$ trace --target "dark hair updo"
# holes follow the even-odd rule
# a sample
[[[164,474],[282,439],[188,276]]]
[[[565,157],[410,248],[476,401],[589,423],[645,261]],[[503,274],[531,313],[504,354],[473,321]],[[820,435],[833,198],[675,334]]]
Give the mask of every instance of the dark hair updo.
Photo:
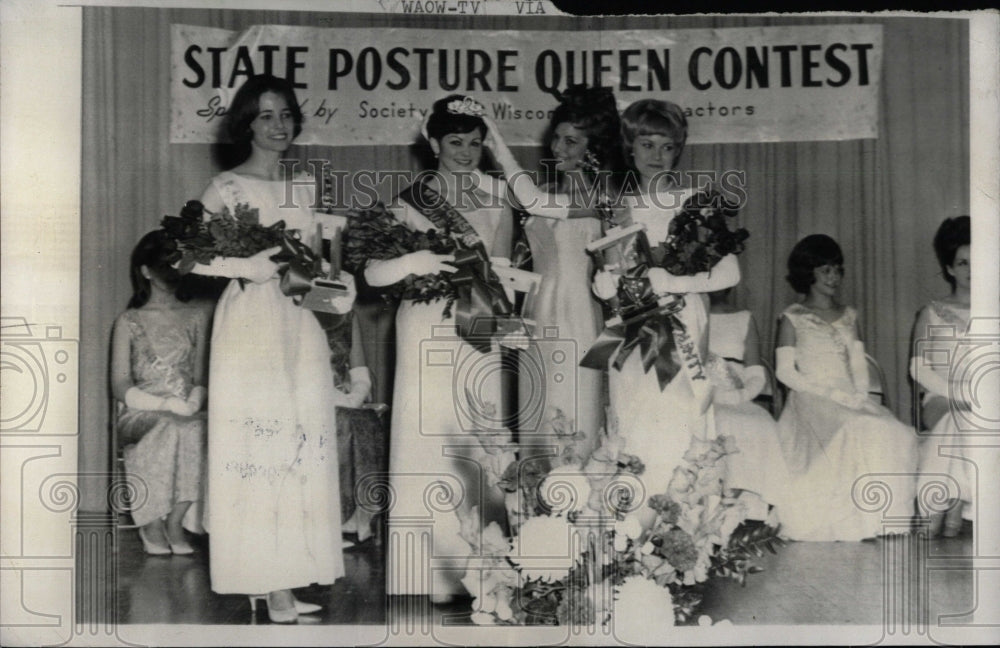
[[[238,89],[227,110],[225,126],[227,135],[239,152],[237,159],[249,157],[253,136],[251,125],[260,113],[259,100],[264,93],[271,92],[282,97],[290,109],[295,124],[294,133],[295,138],[301,133],[304,118],[292,85],[286,80],[272,75],[262,74],[251,77]]]
[[[796,292],[802,294],[808,294],[810,286],[815,282],[815,277],[813,272],[816,268],[828,265],[842,266],[844,261],[842,250],[835,240],[829,236],[822,234],[814,234],[804,238],[795,245],[790,254],[787,262],[788,272],[786,279]]]
[[[555,130],[560,124],[567,123],[586,133],[588,150],[593,153],[602,169],[620,169],[620,152],[621,123],[615,98],[611,89],[604,87],[590,87],[580,84],[568,87],[560,96],[560,103],[553,112],[545,136],[546,148],[550,149]]]
[[[178,290],[181,284],[181,274],[171,265],[180,259],[176,242],[162,228],[145,234],[136,245],[131,255],[130,264],[130,276],[133,289],[133,295],[128,304],[128,308],[139,308],[147,303],[151,294],[151,282],[142,274],[142,267],[146,266],[149,272],[175,289],[175,295],[182,301],[186,301],[186,296]]]
[[[478,129],[482,137],[486,137],[487,127],[482,117],[469,113],[465,108],[477,102],[470,97],[459,94],[453,94],[438,100],[434,103],[427,124],[427,137],[439,140],[451,133],[466,134]],[[450,106],[460,106],[459,111],[451,110]]]
[[[956,281],[947,268],[954,265],[955,257],[959,248],[970,245],[971,233],[971,221],[969,216],[965,215],[945,219],[936,232],[933,243],[936,255],[944,277],[954,290]]]

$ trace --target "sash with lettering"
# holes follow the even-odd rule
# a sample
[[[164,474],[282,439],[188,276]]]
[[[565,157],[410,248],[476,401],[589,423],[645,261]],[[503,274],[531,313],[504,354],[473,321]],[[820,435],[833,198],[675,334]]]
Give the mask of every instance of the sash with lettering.
[[[700,405],[707,403],[709,384],[698,349],[698,340],[689,333],[689,327],[684,323],[687,313],[685,297],[676,293],[657,298],[653,292],[646,274],[648,266],[643,262],[629,270],[621,277],[617,297],[621,305],[618,309],[624,315],[607,320],[603,330],[580,362],[583,367],[605,370],[613,357],[612,367],[620,371],[631,354],[638,346],[644,372],[654,369],[662,392],[682,368]]]
[[[491,267],[489,255],[482,240],[469,222],[437,192],[428,185],[424,178],[408,187],[400,193],[399,197],[424,215],[435,227],[455,240],[457,247],[452,264],[459,269],[448,278],[456,290],[455,316],[457,333],[473,347],[484,353],[491,350],[493,336],[508,333],[506,325],[513,322],[514,309],[499,279]]]

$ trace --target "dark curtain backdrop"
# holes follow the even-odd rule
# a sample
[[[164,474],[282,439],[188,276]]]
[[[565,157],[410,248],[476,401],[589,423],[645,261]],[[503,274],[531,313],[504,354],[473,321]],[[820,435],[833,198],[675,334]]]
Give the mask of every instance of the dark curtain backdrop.
[[[128,254],[140,235],[156,227],[163,214],[176,213],[186,200],[200,196],[209,179],[219,171],[210,145],[169,144],[170,24],[181,23],[240,30],[255,24],[327,25],[333,15],[342,27],[404,26],[464,29],[670,29],[815,24],[870,23],[884,25],[884,49],[878,139],[834,142],[692,145],[685,150],[682,169],[745,170],[749,200],[739,219],[751,232],[748,250],[741,258],[744,279],[733,295],[736,304],[753,310],[766,348],[773,344],[776,316],[797,298],[784,280],[786,255],[797,240],[810,233],[826,233],[840,241],[846,256],[845,301],[859,308],[866,347],[886,371],[892,405],[902,420],[910,421],[910,397],[906,371],[910,330],[915,312],[923,303],[948,291],[930,248],[934,231],[944,217],[969,212],[968,31],[964,20],[918,18],[644,17],[584,18],[485,17],[461,20],[420,16],[353,15],[295,12],[84,7],[83,14],[83,108],[81,304],[81,471],[102,471],[109,465],[108,422],[108,362],[111,325],[129,298]],[[327,158],[343,169],[420,169],[411,147],[311,147],[296,150],[301,159]],[[391,312],[376,302],[363,307],[369,322],[366,352],[377,379],[379,398],[391,398]],[[515,148],[525,169],[535,168],[542,154],[540,147]],[[84,493],[83,508],[103,509],[103,492]]]

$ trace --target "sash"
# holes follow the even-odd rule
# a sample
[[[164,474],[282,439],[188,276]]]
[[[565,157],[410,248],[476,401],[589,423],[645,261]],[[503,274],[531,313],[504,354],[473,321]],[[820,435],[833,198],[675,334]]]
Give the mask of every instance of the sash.
[[[283,294],[292,298],[298,304],[303,296],[311,290],[313,277],[322,276],[322,267],[320,258],[311,248],[305,245],[297,235],[297,230],[286,229],[284,220],[279,220],[267,228],[273,231],[280,232],[282,236],[280,245],[282,249],[270,258],[276,263],[284,264],[279,270],[279,287]],[[241,203],[250,204],[250,199],[236,178],[232,174],[222,179],[218,176],[213,180],[213,184],[223,198],[223,203],[235,214],[236,205]],[[241,279],[240,284],[242,288],[245,282]]]
[[[612,367],[620,371],[629,357],[636,348],[640,349],[642,366],[645,373],[655,369],[660,391],[664,390],[682,368],[701,408],[705,409],[710,387],[706,371],[698,350],[698,340],[691,335],[683,320],[683,311],[686,303],[683,295],[671,294],[655,302],[638,313],[624,319],[618,318],[607,321],[604,329],[580,362],[580,366],[604,371],[613,357]],[[631,301],[637,297],[648,304],[652,293],[646,277],[625,276],[618,297],[624,301]],[[633,270],[644,275],[645,266]]]
[[[448,202],[422,180],[411,185],[399,194],[400,198],[427,218],[438,229],[455,240],[458,247],[454,254],[455,260],[451,263],[459,269],[448,278],[457,291],[455,307],[456,328],[459,335],[472,346],[483,353],[491,350],[493,336],[521,330],[513,320],[514,310],[498,277],[492,270],[488,253],[482,240],[471,224]]]

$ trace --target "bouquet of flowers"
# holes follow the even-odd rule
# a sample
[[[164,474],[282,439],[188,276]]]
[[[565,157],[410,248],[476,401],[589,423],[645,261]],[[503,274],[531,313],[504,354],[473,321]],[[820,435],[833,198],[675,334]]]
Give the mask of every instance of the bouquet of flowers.
[[[428,250],[436,254],[455,254],[459,245],[448,232],[440,233],[436,230],[416,231],[399,222],[381,202],[369,209],[349,211],[344,243],[344,257],[346,268],[355,273],[362,272],[368,261],[393,259],[412,252]],[[440,298],[447,299],[445,317],[449,316],[458,293],[447,272],[434,275],[410,275],[403,281],[386,288],[383,294],[386,298],[397,298],[411,299],[418,303],[428,303]]]
[[[649,497],[645,505],[655,512],[652,523],[643,524],[636,514],[635,496],[642,488],[636,481],[645,469],[638,458],[623,452],[625,440],[613,430],[584,462],[566,447],[547,474],[530,474],[532,515],[518,527],[516,536],[507,538],[495,523],[481,530],[475,525],[479,515],[460,515],[462,534],[473,550],[463,582],[474,598],[472,621],[482,625],[505,624],[588,625],[613,623],[619,629],[649,629],[651,624],[667,627],[694,620],[704,583],[712,577],[731,577],[743,583],[747,574],[761,571],[751,560],[767,550],[773,552],[782,542],[775,527],[746,523],[744,507],[723,486],[723,457],[735,450],[729,437],[707,440],[693,439],[682,465],[676,468],[666,492]]]
[[[165,216],[160,225],[177,243],[176,259],[172,260],[181,274],[189,273],[195,264],[210,264],[215,257],[231,257],[246,258],[272,247],[280,246],[282,250],[271,258],[274,262],[287,264],[283,269],[283,290],[295,281],[284,281],[291,275],[305,283],[305,290],[294,289],[286,294],[301,294],[308,291],[309,282],[314,278],[323,276],[321,260],[315,252],[303,243],[297,230],[286,230],[284,222],[279,221],[268,227],[259,224],[259,211],[244,203],[237,204],[232,214],[227,207],[216,213],[209,212],[209,220],[203,218],[207,211],[201,202],[193,200],[186,203],[178,216]]]
[[[681,211],[671,221],[667,239],[653,248],[652,253],[654,263],[674,275],[683,276],[709,271],[726,255],[743,253],[744,241],[750,236],[745,227],[730,231],[726,219],[735,217],[738,212],[738,204],[728,200],[718,191],[714,189],[697,193],[686,200]]]

